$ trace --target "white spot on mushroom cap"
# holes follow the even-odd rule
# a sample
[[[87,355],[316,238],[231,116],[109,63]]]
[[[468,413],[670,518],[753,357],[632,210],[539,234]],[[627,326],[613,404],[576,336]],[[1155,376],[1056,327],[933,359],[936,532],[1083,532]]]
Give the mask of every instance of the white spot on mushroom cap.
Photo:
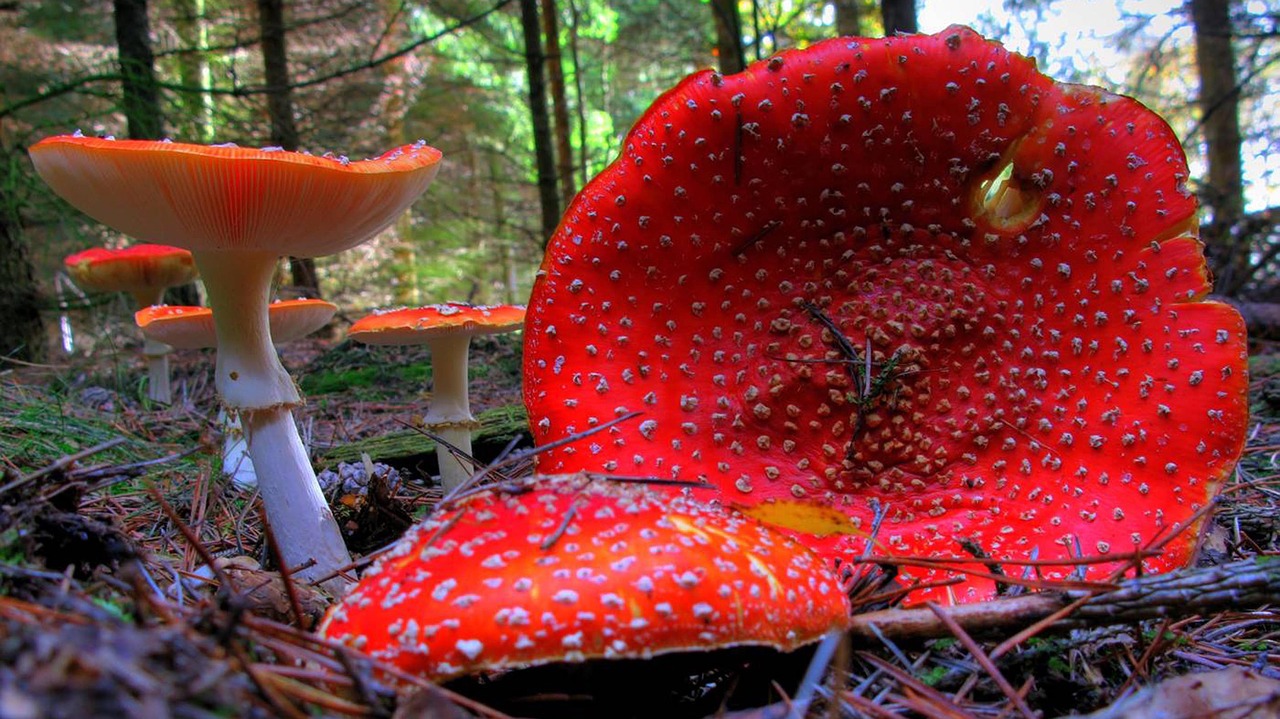
[[[456,642],[455,647],[459,653],[465,656],[468,660],[475,661],[480,655],[484,648],[483,643],[478,640],[473,639],[469,640],[461,639]]]

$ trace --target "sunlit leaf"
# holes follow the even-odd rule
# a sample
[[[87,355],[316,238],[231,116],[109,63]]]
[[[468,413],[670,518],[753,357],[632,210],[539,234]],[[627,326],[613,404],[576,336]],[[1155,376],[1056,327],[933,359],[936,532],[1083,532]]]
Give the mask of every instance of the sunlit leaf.
[[[865,532],[861,531],[847,515],[832,508],[811,502],[795,501],[771,501],[749,507],[733,505],[738,511],[761,522],[782,528],[822,536],[838,534],[843,535],[867,536]]]

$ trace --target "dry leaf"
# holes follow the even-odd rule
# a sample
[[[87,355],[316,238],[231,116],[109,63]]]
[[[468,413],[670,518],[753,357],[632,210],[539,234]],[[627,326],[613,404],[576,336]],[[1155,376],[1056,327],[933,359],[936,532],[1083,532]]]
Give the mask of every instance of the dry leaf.
[[[733,505],[736,510],[761,522],[782,528],[813,534],[821,537],[836,534],[866,536],[853,522],[850,517],[835,509],[812,502],[777,500],[773,500],[752,506]]]
[[[1280,681],[1265,677],[1256,672],[1239,667],[1232,667],[1222,670],[1185,675],[1164,681],[1131,695],[1100,711],[1075,719],[1271,719],[1280,716]]]

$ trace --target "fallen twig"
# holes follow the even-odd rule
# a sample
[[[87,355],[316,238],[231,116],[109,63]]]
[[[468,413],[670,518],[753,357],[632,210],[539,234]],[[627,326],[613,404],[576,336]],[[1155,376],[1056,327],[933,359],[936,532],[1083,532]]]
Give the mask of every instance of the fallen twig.
[[[1212,567],[1196,568],[1120,581],[1116,589],[1094,594],[1078,591],[1045,592],[947,608],[948,616],[968,634],[980,636],[1005,636],[1042,620],[1078,601],[1074,611],[1046,626],[1045,630],[1054,631],[1126,623],[1160,617],[1180,618],[1230,609],[1236,610],[1280,603],[1280,562],[1268,557],[1257,557]],[[916,641],[953,636],[945,623],[928,608],[884,609],[851,617],[849,632],[854,642],[868,646],[879,646],[881,641],[876,632],[896,641]]]
[[[90,447],[75,453],[63,456],[51,463],[40,469],[20,477],[0,487],[0,496],[30,481],[64,469],[85,458],[115,447],[127,441],[126,437],[117,437]]]

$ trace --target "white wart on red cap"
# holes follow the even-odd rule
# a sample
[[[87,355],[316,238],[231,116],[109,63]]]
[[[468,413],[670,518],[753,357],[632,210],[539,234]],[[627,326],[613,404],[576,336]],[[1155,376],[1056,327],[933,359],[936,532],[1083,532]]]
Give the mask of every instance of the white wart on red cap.
[[[644,417],[539,455],[540,471],[593,470],[712,481],[733,503],[812,502],[839,509],[866,531],[875,505],[886,509],[879,548],[895,555],[966,556],[958,540],[968,539],[1000,561],[1127,552],[1184,526],[1211,499],[1240,456],[1246,425],[1245,333],[1237,311],[1203,299],[1209,288],[1184,153],[1167,123],[1135,101],[1091,87],[1059,84],[1036,72],[1033,62],[960,27],[938,33],[873,40],[835,39],[779,55],[736,76],[696,73],[660,98],[632,128],[620,157],[580,193],[552,239],[530,301],[525,348],[525,397],[536,442],[550,444],[634,410]],[[1143,566],[1157,572],[1186,564],[1196,541],[1193,526]],[[953,588],[961,602],[991,595],[992,583],[973,579]],[[861,551],[862,540],[827,539],[835,552]],[[1106,576],[1117,564],[1090,566],[1089,577]],[[1043,570],[1050,579],[1073,571],[1063,565]]]
[[[815,555],[779,532],[753,520],[685,498],[665,496],[641,487],[571,476],[535,479],[508,490],[486,490],[434,515],[410,530],[327,616],[320,632],[413,674],[439,680],[463,674],[593,658],[643,658],[662,653],[760,644],[787,650],[815,640],[847,621],[848,603],[834,576]]]

